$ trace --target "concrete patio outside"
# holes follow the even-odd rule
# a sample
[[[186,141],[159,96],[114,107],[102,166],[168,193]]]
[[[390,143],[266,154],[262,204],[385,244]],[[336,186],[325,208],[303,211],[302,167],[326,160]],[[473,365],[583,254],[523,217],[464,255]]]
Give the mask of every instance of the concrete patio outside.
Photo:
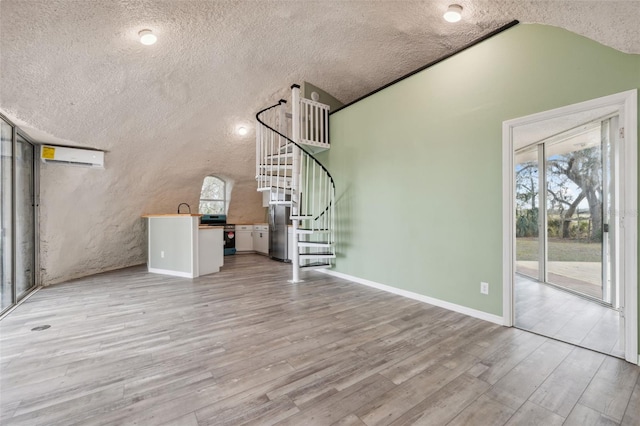
[[[602,266],[600,262],[580,262],[576,261],[570,262],[548,261],[548,281],[553,284],[594,297],[598,299],[602,299],[602,287],[601,282]],[[538,261],[516,261],[516,272],[538,279]]]

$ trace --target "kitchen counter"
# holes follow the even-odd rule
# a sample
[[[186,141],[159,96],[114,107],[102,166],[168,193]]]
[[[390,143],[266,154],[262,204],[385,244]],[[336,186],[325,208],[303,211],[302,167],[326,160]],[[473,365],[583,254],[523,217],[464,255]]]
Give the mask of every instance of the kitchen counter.
[[[201,214],[182,214],[175,213],[171,214],[150,214],[142,215],[143,218],[147,218],[166,217],[200,217],[203,215]]]
[[[217,272],[223,264],[224,243],[223,226],[200,226],[200,214],[148,214],[143,216],[148,222],[148,272],[191,278]]]

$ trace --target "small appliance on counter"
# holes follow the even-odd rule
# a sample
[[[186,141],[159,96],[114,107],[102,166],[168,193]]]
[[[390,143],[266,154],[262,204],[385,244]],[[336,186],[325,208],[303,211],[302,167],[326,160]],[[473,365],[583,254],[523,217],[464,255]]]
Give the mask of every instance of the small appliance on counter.
[[[201,225],[208,226],[224,226],[224,256],[236,254],[235,241],[235,224],[227,224],[226,219],[226,215],[221,214],[217,215],[207,214],[203,214],[201,218]]]
[[[203,214],[201,217],[201,225],[218,226],[222,226],[226,225],[226,215]]]

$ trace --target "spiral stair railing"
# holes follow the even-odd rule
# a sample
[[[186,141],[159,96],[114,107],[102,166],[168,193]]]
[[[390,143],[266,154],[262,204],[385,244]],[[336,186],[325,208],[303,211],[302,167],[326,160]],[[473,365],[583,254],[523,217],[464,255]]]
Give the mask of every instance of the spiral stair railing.
[[[314,149],[324,146],[328,147],[328,106],[304,99],[299,99],[299,86],[293,85],[292,114],[286,112],[286,101],[281,100],[276,104],[263,109],[256,114],[256,179],[258,183],[258,191],[269,191],[269,204],[281,204],[291,206],[291,218],[293,230],[292,282],[300,282],[299,274],[300,268],[311,268],[330,267],[335,255],[335,182],[329,171],[303,144],[308,143]],[[301,127],[305,137],[301,139]]]

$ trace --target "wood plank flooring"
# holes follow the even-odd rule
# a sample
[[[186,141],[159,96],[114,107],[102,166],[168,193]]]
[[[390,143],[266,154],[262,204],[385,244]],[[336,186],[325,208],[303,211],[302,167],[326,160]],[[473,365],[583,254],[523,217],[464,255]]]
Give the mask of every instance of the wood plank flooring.
[[[619,312],[589,300],[538,282],[517,274],[515,290],[515,326],[520,328],[560,340],[569,343],[624,359],[624,330]]]
[[[308,271],[303,284],[288,284],[289,266],[257,255],[226,256],[222,272],[192,280],[150,274],[141,266],[85,278],[39,291],[0,322],[0,424],[9,425],[397,425],[640,424],[640,368],[621,360],[520,330],[500,326],[325,275]],[[30,331],[40,325],[52,326],[44,331]]]

